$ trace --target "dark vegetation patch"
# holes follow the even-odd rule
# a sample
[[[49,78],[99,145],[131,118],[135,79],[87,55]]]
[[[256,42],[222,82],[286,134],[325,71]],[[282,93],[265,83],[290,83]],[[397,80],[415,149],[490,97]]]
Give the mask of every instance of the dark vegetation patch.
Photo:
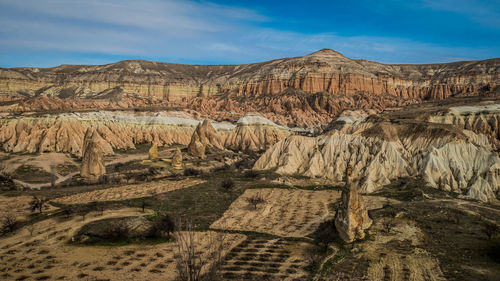
[[[427,186],[424,180],[420,176],[415,178],[401,178],[392,182],[391,184],[385,186],[378,191],[371,194],[374,195],[381,196],[396,199],[402,201],[418,201],[431,198],[436,199],[448,198],[450,199],[458,197],[458,194],[434,188]]]
[[[56,166],[56,172],[63,176],[65,176],[69,174],[74,172],[78,172],[79,170],[79,168],[77,166],[69,164],[64,164]]]
[[[26,182],[33,183],[44,183],[52,181],[50,180],[54,180],[57,178],[53,174],[49,173],[44,170],[40,168],[29,165],[22,165],[15,170],[13,174],[13,178],[21,180]]]

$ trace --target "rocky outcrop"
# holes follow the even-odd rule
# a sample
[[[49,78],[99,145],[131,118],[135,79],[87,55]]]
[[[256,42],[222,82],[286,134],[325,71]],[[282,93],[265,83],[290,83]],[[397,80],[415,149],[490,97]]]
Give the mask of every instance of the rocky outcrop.
[[[178,146],[173,156],[172,161],[172,167],[178,169],[182,168],[182,154]]]
[[[422,122],[414,120],[387,120],[390,116],[382,117],[372,117],[346,130],[334,130],[317,137],[291,136],[280,141],[262,155],[255,164],[254,169],[259,170],[272,169],[281,174],[298,174],[310,177],[324,177],[338,183],[342,182],[343,171],[349,166],[353,168],[353,180],[358,181],[361,192],[370,193],[400,177],[421,175],[429,186],[451,191],[485,201],[495,200],[498,195],[500,176],[500,159],[489,141],[487,136],[458,128],[450,124],[441,124]],[[412,116],[410,111],[404,111],[402,115]]]
[[[350,174],[346,174],[346,185],[342,190],[341,199],[335,215],[334,222],[340,237],[345,241],[349,243],[355,240],[363,239],[365,236],[365,230],[371,226],[372,220],[369,218],[367,210],[362,199],[357,190],[356,186],[351,184],[348,180]]]
[[[157,160],[159,158],[158,153],[158,148],[156,143],[153,143],[148,152],[149,161],[150,160]]]
[[[196,157],[204,159],[206,150],[214,150],[212,149],[225,150],[220,136],[211,124],[209,120],[205,119],[204,121],[197,126],[191,138],[191,140],[188,146],[188,153]]]
[[[104,160],[104,152],[102,146],[105,142],[99,134],[94,128],[89,128],[86,133],[84,138],[82,162],[81,166],[80,175],[83,179],[89,182],[94,182],[98,180],[101,176],[105,175],[106,171]]]
[[[461,106],[451,107],[447,112],[443,112],[439,114],[430,116],[429,119],[430,122],[446,124],[452,124],[457,127],[472,131],[479,134],[483,134],[487,136],[494,147],[500,150],[500,104],[496,103],[488,103],[483,105]]]
[[[231,131],[224,136],[224,146],[233,150],[242,151],[264,151],[285,137],[291,134],[291,130],[282,126],[279,126],[264,117],[258,113],[249,113],[238,120],[235,130]]]

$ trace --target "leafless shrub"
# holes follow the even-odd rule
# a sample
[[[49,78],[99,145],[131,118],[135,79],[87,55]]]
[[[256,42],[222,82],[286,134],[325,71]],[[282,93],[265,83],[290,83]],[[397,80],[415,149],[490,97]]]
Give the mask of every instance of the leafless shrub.
[[[33,212],[38,209],[38,210],[40,214],[43,212],[43,207],[47,201],[47,199],[41,197],[33,196],[32,202],[31,200],[30,203],[29,202],[31,212]]]
[[[392,218],[391,218],[384,220],[382,223],[382,225],[386,233],[389,233],[391,230],[395,225],[395,224]]]
[[[18,224],[17,218],[12,214],[8,213],[10,214],[5,215],[5,216],[2,222],[2,231],[5,232],[11,232],[15,229],[17,228]]]
[[[33,236],[35,229],[35,225],[33,224],[31,224],[27,226],[27,229],[30,234],[30,236]]]
[[[246,202],[254,206],[254,209],[257,209],[257,205],[265,203],[265,199],[263,197],[260,193],[258,193],[254,195],[249,197],[245,198]]]
[[[174,256],[179,279],[183,281],[197,281],[202,279],[202,275],[207,280],[217,280],[216,277],[219,270],[224,260],[223,251],[227,235],[226,233],[217,233],[213,236],[209,236],[210,240],[206,249],[201,254],[201,237],[194,232],[190,222],[186,222],[184,231],[176,231],[174,234],[177,245],[177,249]]]
[[[232,194],[234,187],[235,184],[233,180],[231,179],[226,179],[222,181],[221,186],[222,190],[225,192],[232,198]]]

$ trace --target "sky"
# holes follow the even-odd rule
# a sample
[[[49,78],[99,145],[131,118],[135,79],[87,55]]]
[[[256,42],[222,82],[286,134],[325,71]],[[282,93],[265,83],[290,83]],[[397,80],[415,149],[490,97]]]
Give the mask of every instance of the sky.
[[[484,59],[500,57],[500,0],[417,0],[412,1],[394,0],[337,0],[299,1],[247,0],[235,1],[221,0],[205,1],[183,0],[0,0],[0,67],[19,67],[23,66],[48,67],[64,64],[105,64],[122,60],[133,59],[192,64],[238,64],[264,61],[283,57],[302,56],[324,48],[334,49],[349,58],[364,59],[387,63],[429,63]]]

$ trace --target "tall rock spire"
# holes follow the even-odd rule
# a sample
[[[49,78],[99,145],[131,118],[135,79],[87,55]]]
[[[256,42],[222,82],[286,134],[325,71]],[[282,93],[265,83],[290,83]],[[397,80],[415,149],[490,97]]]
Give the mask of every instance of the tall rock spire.
[[[342,191],[341,200],[340,204],[335,216],[335,226],[341,238],[345,241],[350,243],[358,239],[363,239],[365,236],[365,230],[371,226],[372,220],[369,218],[367,210],[358,192],[357,187],[350,182],[350,178],[352,171],[350,167],[347,167],[345,174],[345,178],[346,184]]]

